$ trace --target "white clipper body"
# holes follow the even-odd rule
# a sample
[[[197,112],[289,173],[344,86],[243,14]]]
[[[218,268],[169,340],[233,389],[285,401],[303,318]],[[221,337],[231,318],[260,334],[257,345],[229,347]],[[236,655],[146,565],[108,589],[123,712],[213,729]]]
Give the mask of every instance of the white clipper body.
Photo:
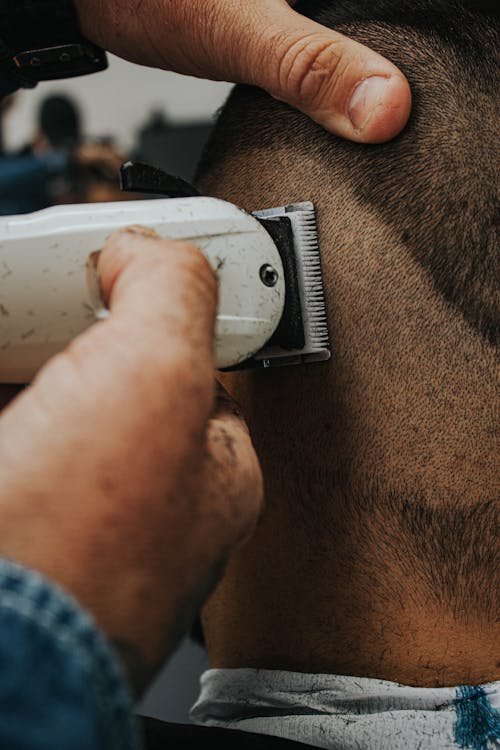
[[[271,337],[282,317],[285,299],[285,284],[281,258],[271,237],[255,218],[229,203],[214,198],[191,197],[83,205],[59,206],[28,215],[7,217],[0,220],[0,383],[27,383],[50,357],[61,350],[76,336],[106,314],[96,291],[97,285],[88,266],[89,254],[102,248],[107,237],[115,230],[128,225],[140,224],[153,230],[163,237],[192,240],[204,253],[219,279],[219,304],[216,328],[216,367],[221,369],[238,365],[251,357],[262,348]],[[275,271],[271,285],[266,284],[266,269]]]

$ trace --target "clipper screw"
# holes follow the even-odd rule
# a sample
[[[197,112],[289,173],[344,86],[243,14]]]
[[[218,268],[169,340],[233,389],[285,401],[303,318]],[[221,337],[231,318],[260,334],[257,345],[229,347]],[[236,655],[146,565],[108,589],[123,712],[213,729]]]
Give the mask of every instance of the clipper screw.
[[[277,270],[269,264],[264,264],[260,269],[259,275],[261,280],[265,286],[269,287],[273,287],[277,284],[279,277]]]

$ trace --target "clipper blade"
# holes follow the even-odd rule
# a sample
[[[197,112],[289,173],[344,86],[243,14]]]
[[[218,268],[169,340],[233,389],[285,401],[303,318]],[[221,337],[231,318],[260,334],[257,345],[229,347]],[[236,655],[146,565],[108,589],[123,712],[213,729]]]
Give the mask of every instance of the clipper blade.
[[[324,361],[331,357],[318,235],[314,205],[310,202],[302,202],[252,213],[264,226],[273,238],[282,258],[286,280],[286,297],[284,313],[281,322],[272,338],[265,347],[254,355],[251,366],[266,367]]]

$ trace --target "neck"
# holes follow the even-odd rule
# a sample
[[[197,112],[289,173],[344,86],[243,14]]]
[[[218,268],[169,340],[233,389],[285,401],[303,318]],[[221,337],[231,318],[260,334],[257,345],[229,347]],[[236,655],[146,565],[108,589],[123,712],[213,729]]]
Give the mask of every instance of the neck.
[[[352,528],[347,538],[338,531],[332,545],[331,528],[323,540],[318,534],[312,544],[308,530],[279,518],[279,504],[270,502],[268,511],[254,538],[232,558],[223,580],[205,608],[204,626],[211,666],[222,668],[260,668],[369,677],[424,687],[491,682],[500,678],[495,651],[495,623],[486,618],[453,616],[452,608],[430,600],[414,575],[401,576],[401,564],[386,555],[383,563],[375,551],[371,571],[366,561],[377,547],[377,534],[373,534],[366,550],[359,556],[357,540],[354,550]],[[359,530],[359,538],[367,535],[367,526]]]
[[[279,536],[273,534],[273,552],[260,556],[257,545],[253,544],[241,549],[232,560],[222,582],[206,606],[203,619],[211,667],[279,669],[292,671],[370,677],[423,687],[492,682],[500,678],[494,645],[496,641],[494,622],[481,622],[473,618],[460,621],[452,616],[448,608],[431,605],[417,590],[413,579],[394,581],[391,593],[389,574],[384,591],[353,565],[350,586],[345,581],[335,582],[335,570],[345,567],[339,559],[330,558],[319,572],[312,548],[280,549]],[[261,528],[257,534],[265,537],[267,529]]]
[[[491,489],[496,484],[495,449],[489,406],[495,399],[493,355],[467,333],[466,325],[426,291],[426,281],[410,266],[397,284],[390,267],[369,285],[370,263],[363,266],[364,287],[352,301],[358,273],[330,282],[337,291],[331,317],[336,351],[330,366],[228,376],[225,383],[242,406],[262,462],[267,502],[266,513],[253,539],[232,558],[227,573],[206,608],[204,622],[210,659],[214,667],[255,667],[371,677],[420,686],[480,683],[500,679],[499,665],[492,648],[496,642],[494,568],[497,545]],[[402,288],[406,307],[384,308],[376,292],[380,283],[390,289]],[[395,320],[409,334],[391,339],[390,347],[376,332],[387,329],[386,320]]]

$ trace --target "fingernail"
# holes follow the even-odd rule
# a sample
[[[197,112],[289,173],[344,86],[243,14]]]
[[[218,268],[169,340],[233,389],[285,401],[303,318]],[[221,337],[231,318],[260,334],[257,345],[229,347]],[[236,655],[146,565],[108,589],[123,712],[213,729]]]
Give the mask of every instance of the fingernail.
[[[389,78],[378,76],[372,76],[362,81],[357,85],[352,94],[348,106],[348,115],[355,129],[359,131],[364,128],[378,106],[384,101],[388,87]]]
[[[88,256],[86,274],[88,297],[88,302],[93,311],[96,318],[102,320],[109,316],[109,311],[106,307],[103,300],[101,291],[100,278],[98,271],[98,261],[102,251],[94,251]]]
[[[125,233],[140,235],[144,237],[154,238],[158,239],[160,237],[156,231],[144,226],[140,225],[131,225],[121,230]]]
[[[93,271],[97,272],[97,269],[99,258],[101,254],[101,250],[97,250],[99,251],[94,251],[89,254],[87,261],[87,267],[91,269]]]

